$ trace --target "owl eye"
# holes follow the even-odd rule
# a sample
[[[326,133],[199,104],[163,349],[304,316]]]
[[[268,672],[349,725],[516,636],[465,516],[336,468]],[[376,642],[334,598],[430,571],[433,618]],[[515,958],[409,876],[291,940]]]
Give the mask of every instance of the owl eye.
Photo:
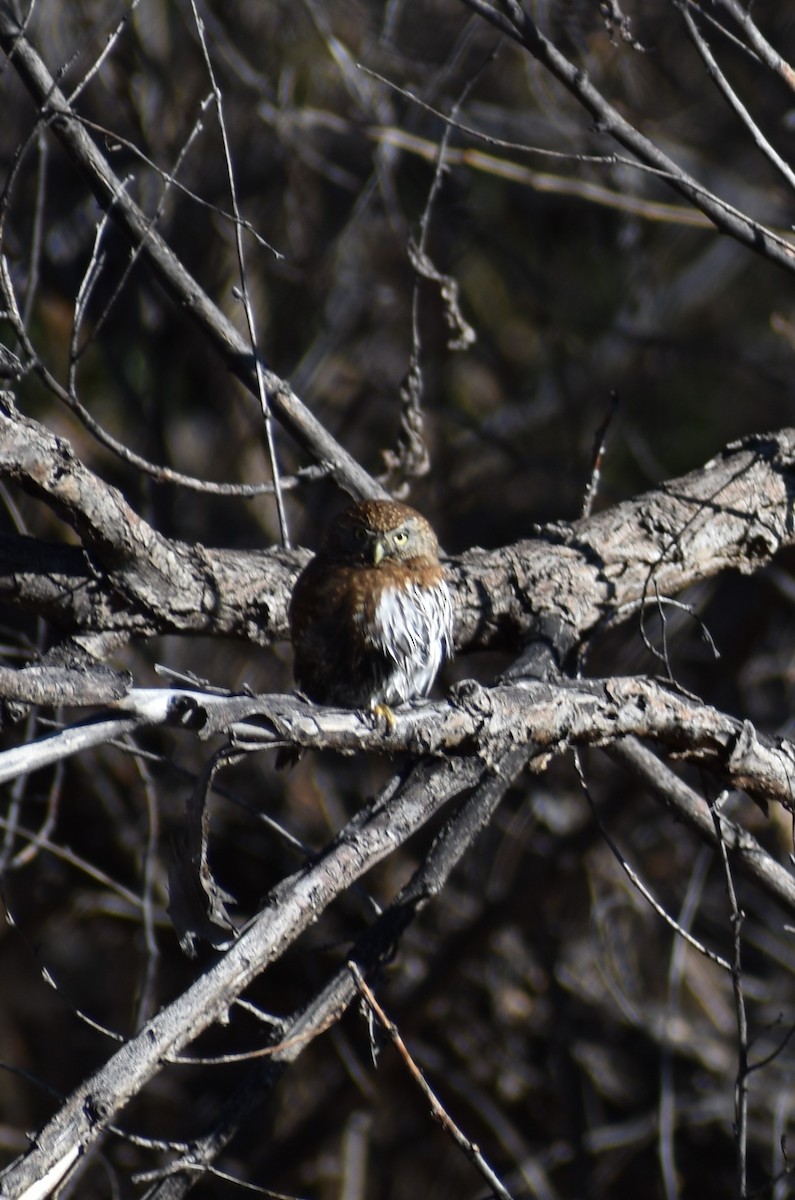
[[[408,533],[404,530],[399,530],[393,536],[394,544],[398,546],[405,544],[408,540]]]
[[[354,536],[356,540],[360,542],[365,540],[367,536],[367,531],[360,527],[354,530]]]

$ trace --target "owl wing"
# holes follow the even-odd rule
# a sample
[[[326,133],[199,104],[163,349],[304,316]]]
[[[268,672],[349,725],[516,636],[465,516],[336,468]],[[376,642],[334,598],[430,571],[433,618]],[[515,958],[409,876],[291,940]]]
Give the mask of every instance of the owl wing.
[[[349,567],[335,566],[318,556],[311,561],[297,580],[290,602],[289,616],[294,652],[294,672],[299,688],[313,699],[322,703],[333,702],[353,670],[355,653],[354,634],[351,607],[355,575]]]

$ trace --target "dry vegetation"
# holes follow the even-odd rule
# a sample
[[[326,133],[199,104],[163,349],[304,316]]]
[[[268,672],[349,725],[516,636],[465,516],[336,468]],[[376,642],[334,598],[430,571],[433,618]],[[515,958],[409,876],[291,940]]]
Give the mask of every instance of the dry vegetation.
[[[790,1195],[795,1009],[791,811],[795,811],[793,568],[795,281],[795,15],[786,4],[742,4],[573,0],[437,0],[431,2],[202,0],[0,3],[0,481],[0,600],[3,637],[0,868],[6,920],[0,935],[0,1197],[114,1197],[281,1195],[344,1200],[507,1196],[559,1200]],[[292,691],[284,612],[292,580],[344,493],[404,496],[432,520],[449,557],[458,649],[433,702],[378,730],[362,714],[316,713]],[[293,770],[276,772],[274,745],[305,747]],[[378,1003],[403,1040],[393,1046],[372,1005]],[[419,1089],[410,1064],[420,1067],[440,1107]]]

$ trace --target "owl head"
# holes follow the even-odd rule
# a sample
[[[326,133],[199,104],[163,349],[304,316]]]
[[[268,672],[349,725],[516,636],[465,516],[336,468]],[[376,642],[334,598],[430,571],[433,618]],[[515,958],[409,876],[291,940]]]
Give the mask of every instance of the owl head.
[[[322,548],[323,554],[345,562],[377,566],[384,562],[423,559],[438,562],[438,542],[431,527],[422,515],[408,506],[392,501],[368,500],[356,504],[342,511],[333,521],[326,534]]]

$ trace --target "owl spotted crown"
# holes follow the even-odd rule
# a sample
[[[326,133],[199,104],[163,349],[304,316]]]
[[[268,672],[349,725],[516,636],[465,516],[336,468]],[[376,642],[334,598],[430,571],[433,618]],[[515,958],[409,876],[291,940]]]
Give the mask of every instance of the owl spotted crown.
[[[358,503],[342,511],[330,524],[317,555],[297,578],[288,612],[295,655],[294,673],[297,685],[309,698],[319,703],[364,709],[396,706],[428,695],[444,659],[452,654],[453,610],[434,531],[424,517],[415,510],[398,502],[370,500]]]

